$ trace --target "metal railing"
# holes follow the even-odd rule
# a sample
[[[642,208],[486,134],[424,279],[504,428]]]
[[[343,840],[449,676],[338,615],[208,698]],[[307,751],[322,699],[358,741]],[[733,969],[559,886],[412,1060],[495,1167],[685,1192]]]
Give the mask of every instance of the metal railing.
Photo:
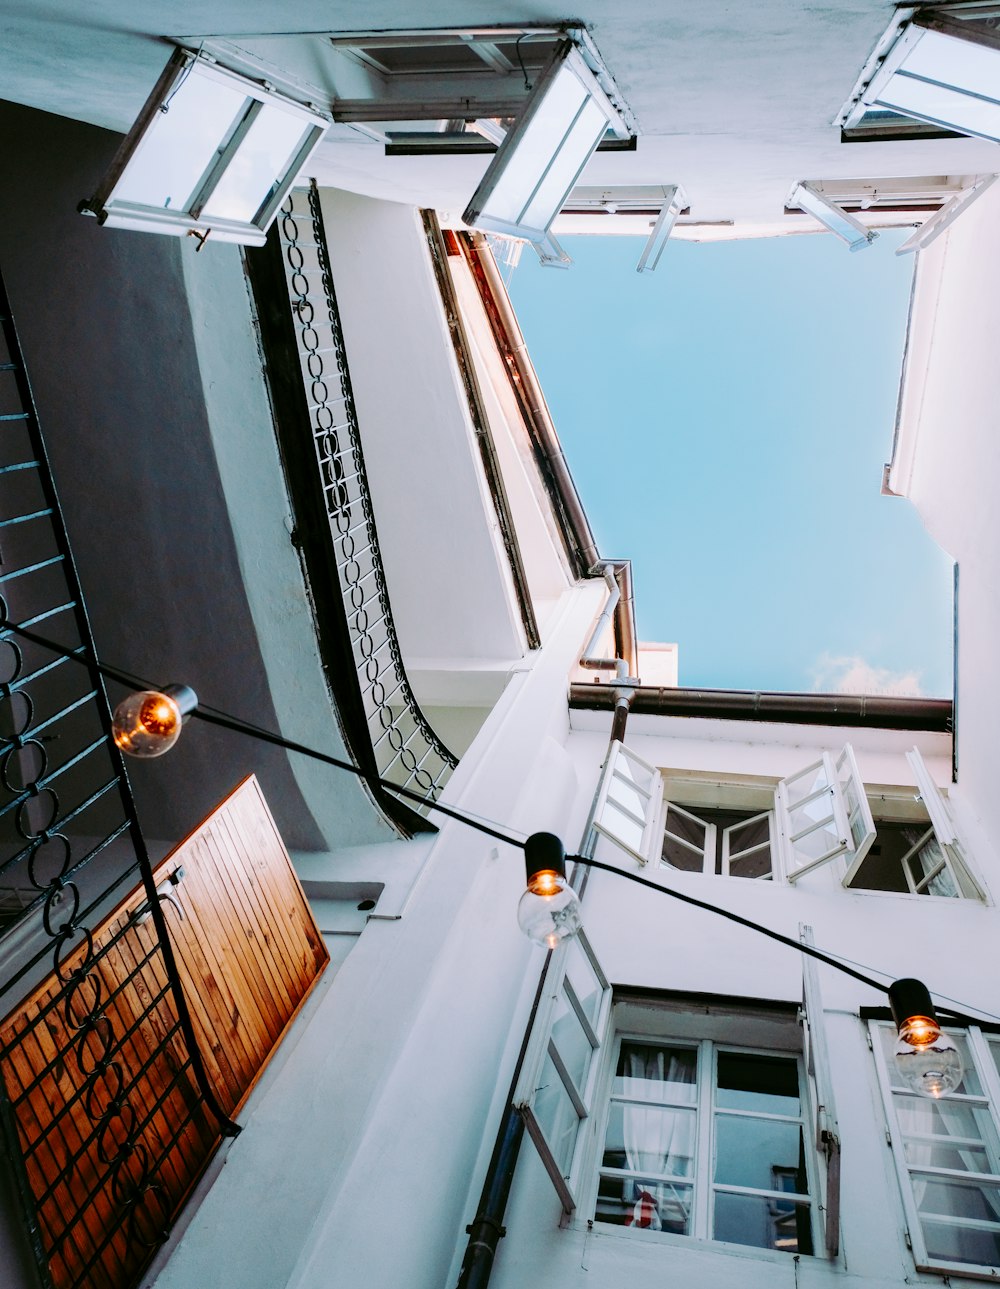
[[[293,322],[314,457],[346,617],[350,648],[359,686],[363,716],[378,776],[436,799],[457,761],[429,726],[415,700],[405,672],[389,600],[331,270],[327,252],[318,192],[313,186],[294,190],[283,206],[276,225]]]
[[[201,1169],[223,1133],[236,1131],[217,1101],[201,1061],[120,754],[110,736],[111,716],[103,683],[95,671],[18,633],[26,629],[92,662],[94,647],[6,292],[0,279],[0,1017],[0,1122],[40,1277],[45,1286],[131,1285],[148,1262],[184,1199],[171,1159],[177,1135],[189,1132],[201,1142]],[[129,893],[142,885],[156,935],[148,954],[161,985],[152,996],[138,979],[146,963],[118,961],[112,982],[102,965],[118,943],[98,943],[94,931]],[[140,1059],[117,999],[131,979],[145,996],[144,1053]],[[148,1129],[158,1106],[150,1104],[147,1075],[152,1071],[170,1105],[174,1134]],[[114,1241],[115,1278],[107,1282],[101,1263]],[[85,1231],[99,1208],[107,1229]]]

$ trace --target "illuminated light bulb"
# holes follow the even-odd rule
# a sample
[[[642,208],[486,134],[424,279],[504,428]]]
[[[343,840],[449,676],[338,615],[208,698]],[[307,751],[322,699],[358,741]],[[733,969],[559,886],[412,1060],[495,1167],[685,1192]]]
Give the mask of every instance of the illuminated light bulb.
[[[160,691],[139,691],[128,696],[115,707],[112,726],[114,740],[117,746],[128,755],[141,758],[152,758],[163,754],[173,747],[180,735],[184,721],[197,704],[197,697],[193,690],[183,685],[171,685]]]
[[[928,990],[920,981],[910,978],[894,982],[888,992],[893,1019],[899,1035],[893,1051],[897,1068],[906,1085],[921,1095],[938,1098],[956,1090],[962,1082],[963,1068],[960,1054],[954,1042],[941,1030]]]
[[[566,880],[564,847],[557,836],[547,833],[535,833],[525,843],[527,887],[519,902],[517,914],[519,927],[531,940],[549,949],[555,949],[560,942],[577,934],[582,926],[580,901]]]

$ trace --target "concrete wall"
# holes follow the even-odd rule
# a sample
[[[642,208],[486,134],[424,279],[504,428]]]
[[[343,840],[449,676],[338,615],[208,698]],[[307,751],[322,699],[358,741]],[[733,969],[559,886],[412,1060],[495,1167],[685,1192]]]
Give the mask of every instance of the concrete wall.
[[[190,682],[205,702],[277,729],[276,699],[288,735],[342,753],[343,745],[318,657],[304,585],[289,535],[287,507],[238,248],[210,243],[197,255],[193,241],[106,229],[74,213],[77,201],[92,192],[120,141],[110,133],[23,108],[4,104],[5,181],[0,199],[0,254],[99,650],[106,660],[161,683]],[[129,766],[146,832],[164,840],[181,838],[247,773],[257,772],[287,844],[304,851],[388,836],[362,788],[348,780],[290,762],[277,750],[199,724],[191,728],[166,760]],[[297,774],[313,797],[307,807]]]
[[[1000,798],[996,791],[996,732],[1000,725],[1000,689],[997,682],[997,642],[1000,637],[1000,555],[995,500],[1000,490],[1000,439],[996,431],[1000,378],[997,374],[996,338],[1000,331],[1000,238],[997,233],[1000,193],[996,184],[921,255],[910,321],[911,362],[907,364],[893,484],[913,502],[931,534],[959,565],[956,726],[959,793],[991,837],[1000,837]]]

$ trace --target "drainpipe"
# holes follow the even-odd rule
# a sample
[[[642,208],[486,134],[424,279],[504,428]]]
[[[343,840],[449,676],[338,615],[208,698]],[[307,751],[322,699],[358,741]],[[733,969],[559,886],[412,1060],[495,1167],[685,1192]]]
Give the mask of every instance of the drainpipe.
[[[475,1218],[466,1228],[469,1239],[456,1289],[487,1289],[499,1241],[507,1234],[502,1223],[524,1132],[524,1121],[511,1102],[538,1007],[550,953],[541,972],[501,1122]],[[623,740],[629,710],[638,682],[632,608],[631,569],[628,561],[602,560],[594,564],[590,574],[603,576],[608,587],[609,597],[580,659],[581,666],[593,670],[615,671],[615,708],[610,741]],[[604,659],[598,655],[599,643],[621,604],[628,611],[618,614],[616,635],[619,639],[622,655]],[[570,881],[582,899],[590,869],[577,864]],[[592,855],[595,839],[592,808],[581,849],[583,855]],[[625,629],[619,624],[627,617]]]
[[[602,575],[608,587],[608,599],[580,660],[581,667],[594,670],[614,670],[616,682],[613,692],[615,703],[611,735],[611,740],[623,741],[628,716],[635,689],[639,682],[637,674],[637,649],[634,637],[631,583],[631,564],[627,561],[601,560],[591,570],[592,575]],[[598,651],[600,641],[621,604],[628,610],[617,615],[617,624],[626,623],[616,633],[620,638],[621,655],[610,658],[600,657]],[[623,582],[627,592],[623,597]]]

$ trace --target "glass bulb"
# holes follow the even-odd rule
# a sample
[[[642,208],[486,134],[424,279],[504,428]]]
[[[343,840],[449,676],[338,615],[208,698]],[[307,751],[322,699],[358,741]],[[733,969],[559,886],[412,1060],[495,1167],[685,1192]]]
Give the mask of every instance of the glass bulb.
[[[580,902],[576,894],[562,875],[552,870],[542,870],[533,874],[519,902],[517,915],[519,927],[531,940],[549,949],[555,949],[561,941],[576,935],[582,926]]]
[[[165,753],[175,744],[180,735],[183,722],[183,713],[176,699],[167,693],[155,691],[140,691],[125,698],[115,709],[113,720],[113,737],[118,747],[128,755],[144,758],[156,757]]]
[[[963,1066],[960,1054],[954,1042],[942,1031],[935,1019],[924,1016],[915,1016],[907,1019],[900,1027],[894,1050],[896,1065],[906,1085],[921,1095],[937,1098],[954,1091],[962,1082]]]

